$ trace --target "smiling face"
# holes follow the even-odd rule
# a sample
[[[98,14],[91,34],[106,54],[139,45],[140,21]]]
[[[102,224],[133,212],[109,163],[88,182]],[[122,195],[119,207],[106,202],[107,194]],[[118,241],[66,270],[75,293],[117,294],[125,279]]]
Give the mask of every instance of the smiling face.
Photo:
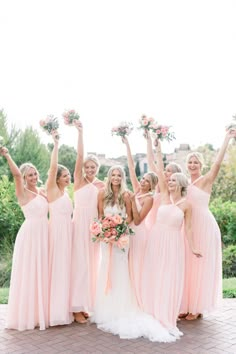
[[[111,174],[111,185],[115,186],[119,186],[121,185],[122,177],[123,177],[121,171],[117,169],[114,169]]]
[[[171,166],[172,165],[167,165],[165,171],[165,176],[167,183],[169,181],[171,176],[173,173]]]
[[[39,176],[37,170],[35,168],[31,167],[29,167],[24,177],[25,183],[28,189],[29,188],[36,187],[36,184],[37,186]]]
[[[197,176],[201,174],[201,171],[202,165],[196,156],[193,156],[189,158],[187,164],[188,171],[191,176],[197,175]]]
[[[63,189],[69,185],[71,180],[71,176],[69,170],[65,169],[62,169],[61,173],[60,174],[57,179],[57,183],[58,187]]]
[[[180,190],[180,187],[178,183],[177,184],[177,179],[175,175],[171,175],[169,178],[168,183],[168,190],[171,192],[176,192],[179,188]]]
[[[140,186],[143,193],[145,193],[151,190],[151,183],[150,178],[151,178],[148,174],[144,174],[141,180],[140,181]]]
[[[95,178],[95,177],[97,173],[98,167],[97,165],[94,161],[90,160],[89,160],[84,163],[84,171],[87,178],[91,179]]]

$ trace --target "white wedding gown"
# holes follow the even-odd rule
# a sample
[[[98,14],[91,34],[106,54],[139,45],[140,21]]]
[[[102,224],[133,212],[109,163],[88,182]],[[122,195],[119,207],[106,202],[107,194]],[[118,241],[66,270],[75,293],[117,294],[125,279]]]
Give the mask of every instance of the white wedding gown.
[[[140,337],[148,338],[150,341],[165,342],[174,342],[180,335],[180,333],[173,335],[156,320],[151,316],[141,311],[138,307],[136,300],[132,291],[129,275],[128,256],[128,245],[124,252],[115,245],[111,246],[112,249],[110,254],[110,245],[100,241],[102,255],[99,272],[94,312],[91,321],[96,323],[98,328],[104,331],[112,333],[126,339],[132,339]],[[125,217],[125,210],[120,209],[116,206],[109,206],[105,208],[105,214],[121,214]],[[110,288],[107,290],[107,278],[110,270]],[[136,237],[134,235],[129,237]]]

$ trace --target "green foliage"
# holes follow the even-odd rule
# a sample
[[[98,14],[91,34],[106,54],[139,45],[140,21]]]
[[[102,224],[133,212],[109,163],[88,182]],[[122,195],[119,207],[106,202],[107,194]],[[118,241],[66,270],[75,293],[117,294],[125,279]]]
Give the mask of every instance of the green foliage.
[[[10,288],[0,288],[0,304],[6,304],[8,303],[9,289]]]
[[[226,279],[223,279],[223,297],[226,298],[236,298],[236,278],[230,278]]]
[[[222,238],[224,245],[235,244],[236,244],[236,202],[231,202],[229,201],[223,202],[221,198],[216,198],[218,199],[213,200],[210,205],[210,209],[215,217],[221,231]]]
[[[223,277],[226,278],[232,277],[236,277],[236,245],[231,245],[223,249]]]
[[[47,174],[49,168],[50,158],[50,154],[46,146],[42,142],[41,144],[40,138],[37,131],[32,128],[33,127],[29,127],[22,131],[19,135],[16,140],[13,157],[14,160],[18,166],[26,162],[30,162],[35,165],[38,170],[40,174],[40,178],[44,181],[46,180]]]
[[[137,178],[141,176],[140,166],[139,161],[136,162],[135,171]]]
[[[71,175],[72,181],[73,183],[73,177],[77,154],[76,150],[74,148],[63,144],[59,149],[59,160],[58,158],[59,163],[65,166],[69,169]]]
[[[110,167],[110,166],[101,165],[99,169],[99,171],[97,177],[99,179],[103,181],[105,181],[105,180],[107,176],[108,171]]]

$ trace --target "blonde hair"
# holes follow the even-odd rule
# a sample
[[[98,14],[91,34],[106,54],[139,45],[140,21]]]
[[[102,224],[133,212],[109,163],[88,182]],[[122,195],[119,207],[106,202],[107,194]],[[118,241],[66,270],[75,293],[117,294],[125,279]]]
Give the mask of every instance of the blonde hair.
[[[118,194],[118,200],[117,198],[118,204],[118,205],[121,209],[124,205],[124,202],[123,195],[127,188],[126,185],[125,177],[125,173],[123,167],[119,165],[115,165],[111,167],[108,172],[107,177],[105,184],[104,197],[104,207],[106,207],[108,205],[114,205],[115,203],[114,197],[114,193],[112,189],[112,184],[111,182],[112,174],[114,170],[118,170],[120,172],[121,176],[121,182]]]
[[[158,182],[158,178],[156,174],[153,172],[148,172],[144,174],[144,176],[148,176],[150,178],[148,178],[150,185],[150,190],[153,191],[154,191],[156,186]]]
[[[168,166],[171,167],[172,173],[178,173],[176,172],[181,173],[182,171],[182,169],[180,165],[174,162],[171,162],[167,164],[166,167],[167,168]]]
[[[176,178],[176,182],[177,186],[179,186],[181,189],[181,196],[185,196],[187,193],[187,188],[189,184],[187,176],[183,173],[179,172],[175,173],[173,173],[171,177],[175,177]]]
[[[58,166],[57,169],[56,182],[61,176],[63,171],[66,170],[69,172],[69,169],[63,165],[59,164],[56,166]]]
[[[32,168],[36,171],[38,178],[38,182],[42,183],[41,182],[39,178],[39,173],[37,169],[32,163],[28,162],[27,163],[23,163],[19,168],[20,171],[22,175],[24,182],[25,184],[25,178],[27,175],[30,169]]]
[[[190,159],[193,157],[195,157],[199,162],[201,166],[201,170],[204,166],[204,160],[203,155],[199,152],[192,152],[188,154],[186,158],[186,163],[188,164]]]
[[[97,167],[97,172],[98,172],[100,167],[100,163],[98,159],[95,155],[89,154],[91,155],[89,155],[84,159],[83,166],[85,166],[86,162],[91,161],[95,163]]]

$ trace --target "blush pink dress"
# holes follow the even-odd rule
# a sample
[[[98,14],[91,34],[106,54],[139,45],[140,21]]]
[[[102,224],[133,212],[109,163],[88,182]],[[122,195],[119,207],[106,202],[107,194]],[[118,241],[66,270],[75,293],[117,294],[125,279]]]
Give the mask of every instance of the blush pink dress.
[[[184,282],[184,237],[181,231],[184,218],[184,212],[177,206],[185,199],[183,199],[174,204],[164,204],[160,205],[157,215],[156,222],[150,232],[148,239],[144,261],[142,281],[142,300],[144,311],[154,316],[164,326],[172,333],[177,336],[183,335],[177,328],[176,323],[179,312],[182,297]]]
[[[194,314],[212,311],[220,306],[222,298],[222,263],[221,240],[221,234],[217,223],[214,217],[208,207],[210,196],[211,195],[196,187],[193,182],[188,188],[187,198],[192,205],[192,223],[194,246],[201,252],[203,257],[201,258],[194,257],[191,252],[188,245],[186,243],[186,270],[184,292],[181,307],[181,313],[186,313],[188,312]]]
[[[93,310],[96,287],[100,251],[100,247],[99,243],[93,243],[89,228],[91,224],[98,215],[97,206],[97,198],[99,189],[91,182],[74,192],[75,207],[73,217],[73,230],[72,253],[71,292],[71,312],[91,311]]]
[[[145,224],[147,228],[148,231],[150,231],[150,230],[155,223],[156,221],[156,217],[158,209],[159,208],[161,199],[159,191],[154,194],[153,201],[153,205],[151,209],[145,219]]]
[[[141,279],[143,268],[143,262],[147,241],[147,228],[145,222],[145,218],[138,226],[133,223],[130,225],[136,234],[130,236],[129,260],[129,268],[131,283],[137,302],[140,308],[142,308],[141,293]],[[138,198],[136,197],[135,199],[138,211],[140,211],[142,207]]]
[[[24,212],[25,219],[17,235],[14,248],[10,287],[7,318],[6,323],[6,328],[21,330],[31,330],[38,326],[41,331],[48,327],[48,217],[48,201],[42,196],[36,194],[35,198],[20,208]]]
[[[70,314],[70,285],[71,263],[72,228],[72,218],[73,208],[72,203],[67,193],[49,204],[49,284],[49,325],[51,326],[68,324],[72,322],[72,314]]]

